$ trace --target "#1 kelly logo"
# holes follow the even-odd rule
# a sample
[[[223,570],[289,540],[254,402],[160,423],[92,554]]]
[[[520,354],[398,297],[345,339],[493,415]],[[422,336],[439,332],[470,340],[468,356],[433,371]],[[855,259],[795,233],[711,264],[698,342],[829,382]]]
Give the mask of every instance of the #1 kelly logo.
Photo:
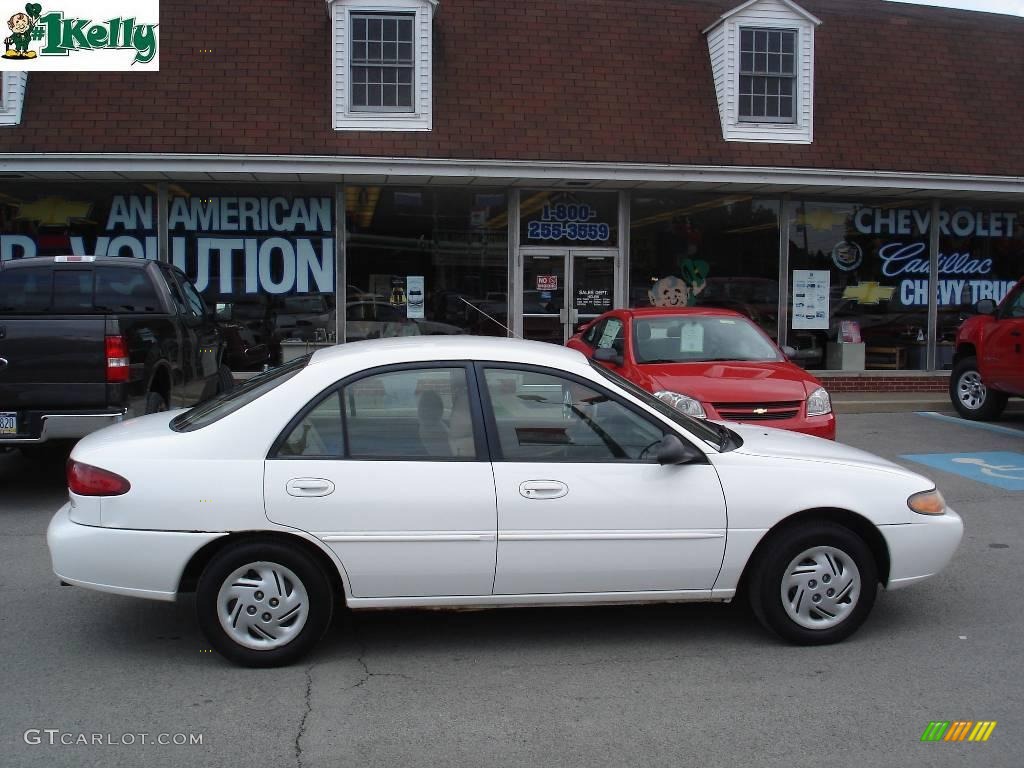
[[[128,15],[120,12],[125,0],[65,0],[61,8],[44,10],[40,3],[30,2],[6,18],[9,33],[4,40],[4,48],[0,61],[0,69],[32,71],[41,70],[63,70],[94,71],[135,69],[158,70],[158,6],[156,0],[133,0]],[[78,5],[87,13],[77,13]]]

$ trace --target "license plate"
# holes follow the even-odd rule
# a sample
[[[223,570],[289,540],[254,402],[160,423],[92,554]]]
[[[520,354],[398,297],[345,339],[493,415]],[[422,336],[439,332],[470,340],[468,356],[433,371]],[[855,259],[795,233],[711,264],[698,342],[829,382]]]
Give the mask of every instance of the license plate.
[[[0,412],[0,435],[17,435],[17,414],[14,412]]]

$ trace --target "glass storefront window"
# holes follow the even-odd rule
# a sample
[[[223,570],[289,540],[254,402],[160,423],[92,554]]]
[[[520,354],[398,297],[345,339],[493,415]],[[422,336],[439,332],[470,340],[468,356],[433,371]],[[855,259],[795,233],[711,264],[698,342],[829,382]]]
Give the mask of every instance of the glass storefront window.
[[[159,253],[156,204],[156,185],[79,183],[44,184],[27,182],[8,185],[0,199],[0,260],[37,256],[80,255],[120,256],[157,259]]]
[[[254,370],[268,364],[275,365],[309,351],[308,342],[334,342],[336,330],[335,301],[335,269],[336,265],[334,187],[329,185],[171,184],[168,214],[170,262],[183,269],[216,312],[228,342],[228,365],[234,370]]]
[[[612,192],[538,191],[523,190],[520,200],[520,245],[528,246],[618,247],[618,194]]]
[[[773,338],[777,337],[779,249],[779,202],[742,195],[710,195],[666,191],[648,194],[633,193],[631,204],[629,306],[710,306],[733,309],[752,319]]]
[[[507,198],[504,190],[346,186],[346,341],[384,337],[459,334],[506,336],[508,324],[508,219]]]
[[[976,303],[983,299],[991,299],[999,303],[1024,273],[1024,213],[1017,204],[977,206],[967,203],[942,206],[939,218],[940,239],[939,246],[939,273],[938,294],[939,316],[936,368],[951,368],[956,329],[959,319],[974,312]]]

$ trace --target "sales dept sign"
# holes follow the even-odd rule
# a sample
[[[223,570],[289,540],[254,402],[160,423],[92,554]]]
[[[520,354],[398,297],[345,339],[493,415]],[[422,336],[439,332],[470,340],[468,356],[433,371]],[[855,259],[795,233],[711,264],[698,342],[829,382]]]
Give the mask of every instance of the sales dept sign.
[[[20,6],[15,2],[0,0],[0,15],[6,23],[3,53],[0,57],[0,71],[157,71],[159,67],[159,0],[57,0],[54,6],[31,2]]]

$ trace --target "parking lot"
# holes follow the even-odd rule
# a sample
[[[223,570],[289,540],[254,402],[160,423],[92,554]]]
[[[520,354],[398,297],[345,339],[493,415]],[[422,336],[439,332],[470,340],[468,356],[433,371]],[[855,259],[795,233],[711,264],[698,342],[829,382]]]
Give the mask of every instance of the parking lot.
[[[0,725],[4,766],[616,766],[1020,766],[1024,747],[1024,617],[1018,604],[1024,534],[1024,413],[1016,411],[993,427],[908,412],[841,414],[838,439],[912,467],[933,478],[967,525],[964,541],[949,568],[924,584],[880,596],[868,623],[845,644],[811,648],[786,646],[762,630],[740,600],[737,604],[341,614],[306,666],[254,671],[231,666],[208,649],[196,626],[191,602],[155,603],[60,586],[50,570],[44,529],[65,495],[61,463],[31,464],[16,453],[0,454],[0,545],[4,678]],[[997,721],[987,743],[920,742],[929,721]]]

